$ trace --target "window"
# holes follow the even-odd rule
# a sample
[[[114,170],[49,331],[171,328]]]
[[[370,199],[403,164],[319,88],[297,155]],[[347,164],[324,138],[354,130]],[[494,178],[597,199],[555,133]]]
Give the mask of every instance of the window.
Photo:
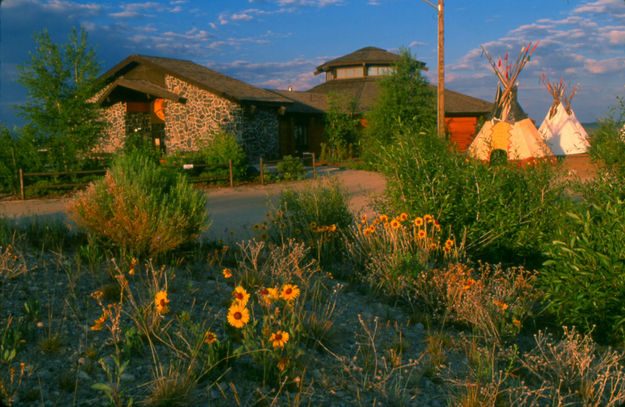
[[[379,76],[388,75],[392,74],[394,70],[393,67],[389,66],[369,66],[367,70],[368,77],[369,76]]]
[[[363,67],[347,67],[345,68],[337,68],[336,71],[336,78],[339,79],[344,79],[351,78],[362,77],[364,76],[363,71]]]

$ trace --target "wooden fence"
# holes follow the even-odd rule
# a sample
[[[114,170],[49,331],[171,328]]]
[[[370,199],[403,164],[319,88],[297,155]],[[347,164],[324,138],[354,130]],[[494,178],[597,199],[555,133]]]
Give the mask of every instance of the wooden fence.
[[[36,172],[26,173],[20,168],[18,173],[20,188],[20,198],[24,201],[27,189],[42,189],[57,188],[80,187],[88,185],[90,182],[67,183],[36,185],[26,185],[25,178],[50,177],[68,175],[104,174],[107,170],[103,169],[76,171],[52,172]],[[191,170],[197,168],[205,168],[209,167],[216,168],[220,167],[224,168],[228,168],[228,175],[218,176],[207,176],[189,177],[189,181],[195,183],[213,181],[228,180],[230,187],[234,187],[234,181],[232,160],[228,160],[228,163],[216,164],[182,164],[182,170]],[[274,165],[281,161],[279,160],[266,161],[262,157],[259,159],[260,179],[261,184],[264,185],[264,174],[266,165]],[[317,179],[316,162],[315,153],[304,153],[303,161],[310,160],[313,173],[313,178]],[[181,166],[161,164],[161,167],[168,168],[179,168]]]

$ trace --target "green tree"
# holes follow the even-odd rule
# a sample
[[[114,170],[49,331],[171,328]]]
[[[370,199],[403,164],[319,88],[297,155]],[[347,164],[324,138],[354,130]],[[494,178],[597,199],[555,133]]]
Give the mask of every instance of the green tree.
[[[436,126],[436,101],[434,89],[428,83],[422,74],[423,67],[420,62],[415,59],[409,50],[401,49],[401,59],[396,63],[393,73],[379,81],[380,92],[377,103],[366,116],[368,124],[364,136],[362,147],[363,158],[368,161],[372,160],[380,149],[380,147],[389,145],[395,138],[400,129],[412,128],[417,132],[427,132]]]
[[[36,169],[40,166],[38,153],[33,141],[30,137],[26,136],[15,137],[11,132],[4,124],[0,123],[0,192],[18,193],[19,189],[18,172],[20,168],[27,172]]]
[[[322,160],[342,160],[350,157],[350,147],[357,143],[358,139],[358,133],[359,119],[355,116],[358,109],[358,103],[353,97],[349,98],[337,93],[329,93],[326,98],[328,103],[328,109],[325,118],[324,137],[325,141],[322,145]]]
[[[73,28],[66,44],[59,45],[52,42],[46,30],[35,35],[36,49],[30,56],[29,63],[18,67],[18,82],[27,89],[27,101],[22,105],[17,107],[19,115],[27,121],[23,129],[24,135],[33,138],[39,147],[48,149],[48,165],[59,170],[76,169],[84,163],[88,153],[96,144],[104,127],[97,105],[88,101],[95,93],[97,89],[96,79],[99,71],[99,65],[93,48],[88,45],[86,32],[81,28],[80,32]]]

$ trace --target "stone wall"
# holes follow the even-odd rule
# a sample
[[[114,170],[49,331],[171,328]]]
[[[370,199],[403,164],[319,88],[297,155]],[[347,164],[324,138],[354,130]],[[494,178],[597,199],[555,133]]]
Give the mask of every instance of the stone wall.
[[[245,111],[240,105],[169,75],[165,75],[166,88],[186,99],[186,103],[182,103],[166,100],[164,109],[165,117],[165,132],[164,145],[168,153],[179,151],[195,151],[212,141],[215,132],[222,130],[234,134],[240,142],[249,158],[255,160],[261,156],[265,158],[276,158],[279,153],[279,128],[277,106],[270,108],[259,107]],[[126,135],[139,132],[150,135],[150,113],[126,112],[124,103],[119,102],[102,110],[103,114],[110,124],[98,150],[102,152],[115,152],[123,147]]]
[[[123,147],[126,133],[126,112],[125,103],[119,102],[102,110],[102,115],[108,124],[106,128],[103,136],[95,149],[96,152],[109,153],[114,153]]]
[[[278,119],[276,110],[257,109],[252,113],[244,113],[241,106],[227,99],[218,96],[167,74],[166,79],[166,87],[187,100],[185,104],[167,101],[165,105],[165,144],[168,152],[196,150],[206,143],[210,143],[216,131],[223,130],[234,134],[241,143],[248,156],[254,159],[259,156],[268,157],[275,157],[278,153]]]

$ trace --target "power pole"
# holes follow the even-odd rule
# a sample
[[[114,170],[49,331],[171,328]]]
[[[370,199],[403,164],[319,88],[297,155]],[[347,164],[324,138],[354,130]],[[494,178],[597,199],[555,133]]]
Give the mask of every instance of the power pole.
[[[422,0],[426,3],[434,8],[438,10],[438,75],[437,98],[437,122],[438,136],[442,138],[445,136],[445,119],[444,86],[444,77],[445,73],[444,58],[444,0],[438,0],[438,5],[435,4],[428,0]]]

